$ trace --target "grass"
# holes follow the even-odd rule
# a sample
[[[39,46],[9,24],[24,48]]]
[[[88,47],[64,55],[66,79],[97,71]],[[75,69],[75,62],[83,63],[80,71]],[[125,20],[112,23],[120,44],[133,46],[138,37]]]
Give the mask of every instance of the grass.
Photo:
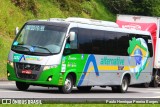
[[[70,5],[69,10],[62,9],[64,8],[59,6],[61,6],[60,2],[57,1],[59,0],[34,0],[36,7],[36,16],[31,9],[22,9],[19,7],[15,6],[11,0],[1,0],[0,7],[1,7],[0,12],[0,80],[5,79],[6,79],[6,64],[7,58],[11,45],[12,42],[15,36],[14,33],[15,27],[20,27],[27,21],[33,19],[45,19],[57,17],[61,18],[72,17],[76,16],[77,17],[81,17],[98,19],[105,20],[110,20],[114,21],[115,17],[116,16],[108,11],[107,10],[104,5],[100,0],[82,0],[83,1],[81,4],[80,0],[75,2],[74,0],[67,0],[68,5],[69,7]]]
[[[91,12],[91,18],[96,19],[102,20],[106,20],[106,19],[110,21],[115,21],[116,17],[115,18],[116,15],[111,14],[106,8],[103,3],[99,0],[92,0],[92,2],[90,3],[84,3],[84,5],[86,8],[90,8]]]
[[[7,55],[8,55],[12,40],[11,38],[3,35],[0,35],[0,78],[1,80],[5,80],[6,78],[6,69]]]

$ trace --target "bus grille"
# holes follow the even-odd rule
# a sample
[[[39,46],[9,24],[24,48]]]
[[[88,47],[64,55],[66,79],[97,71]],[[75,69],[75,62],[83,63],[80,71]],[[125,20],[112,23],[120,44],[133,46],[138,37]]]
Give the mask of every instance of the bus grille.
[[[16,63],[16,68],[18,69],[22,69],[20,70],[24,69],[28,69],[32,70],[39,71],[41,67],[41,65],[32,64],[22,63]]]
[[[18,78],[23,79],[32,80],[36,80],[39,76],[42,71],[42,69],[41,65],[34,64],[22,63],[17,62],[17,63],[14,64],[16,72]],[[33,72],[30,74],[26,74],[22,73],[22,70],[30,70]]]
[[[31,75],[26,74],[18,73],[18,77],[25,79],[36,79],[37,77],[37,75],[35,74],[29,74]]]

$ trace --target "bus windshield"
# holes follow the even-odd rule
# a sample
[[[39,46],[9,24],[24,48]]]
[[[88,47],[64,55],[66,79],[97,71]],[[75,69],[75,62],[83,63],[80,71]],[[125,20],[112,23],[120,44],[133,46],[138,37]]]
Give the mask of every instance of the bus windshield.
[[[14,41],[12,46],[12,50],[22,52],[28,52],[33,54],[37,53],[44,54],[56,54],[60,52],[63,42],[65,35],[67,29],[65,27],[61,27],[50,25],[25,25],[18,35]]]

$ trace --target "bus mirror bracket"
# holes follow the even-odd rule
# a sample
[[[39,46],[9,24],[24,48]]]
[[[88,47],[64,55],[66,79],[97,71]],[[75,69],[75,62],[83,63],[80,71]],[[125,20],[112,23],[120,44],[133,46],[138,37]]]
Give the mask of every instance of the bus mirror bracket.
[[[17,35],[19,31],[19,27],[16,27],[15,30],[15,35]]]
[[[70,41],[74,41],[75,39],[75,37],[76,33],[74,32],[70,32],[69,34],[70,38]]]

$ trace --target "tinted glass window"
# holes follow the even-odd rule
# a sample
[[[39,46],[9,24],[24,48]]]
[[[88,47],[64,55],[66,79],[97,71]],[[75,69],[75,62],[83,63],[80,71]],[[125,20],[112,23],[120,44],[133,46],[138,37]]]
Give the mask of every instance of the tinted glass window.
[[[129,34],[125,33],[117,32],[116,34],[117,38],[116,36],[117,40],[117,54],[115,55],[120,55],[127,56],[128,54],[127,49],[128,51],[129,43]]]
[[[61,47],[62,47],[66,32],[67,28],[63,27],[58,27],[54,25],[28,25],[26,24],[22,29],[14,41],[12,46],[12,50],[18,52],[28,54],[44,55],[57,54],[61,51]]]
[[[111,55],[115,55],[117,52],[117,37],[115,32],[105,31],[104,40],[104,50],[105,54]]]
[[[135,39],[139,38],[143,38],[145,41],[145,43],[148,47],[148,49],[150,53],[150,57],[154,56],[153,55],[153,52],[152,43],[147,42],[151,40],[151,37],[147,35],[143,35],[135,34],[130,34],[129,38],[130,38],[131,41],[133,37],[134,38],[137,38]]]
[[[113,55],[128,56],[128,49],[130,45],[129,46],[129,41],[133,39],[131,38],[143,38],[145,41],[147,45],[151,56],[153,55],[152,48],[152,44],[147,42],[149,41],[147,40],[151,40],[150,36],[143,35],[131,34],[118,32],[106,31],[96,30],[88,29],[84,29],[80,28],[78,32],[78,45],[79,45],[78,49],[79,53],[90,54],[100,54],[105,55],[103,54],[109,55]]]
[[[90,30],[84,29],[79,29],[78,34],[79,49],[79,52],[82,53],[88,53],[88,54],[92,53],[92,41],[91,34]]]
[[[64,54],[65,55],[74,54],[79,52],[77,52],[78,46],[78,38],[77,40],[78,29],[76,28],[71,28],[69,32],[71,32],[73,33],[71,34],[75,36],[73,40],[71,41],[70,42],[70,37],[68,37],[68,38],[65,45]],[[69,35],[71,33],[67,34]],[[71,36],[72,35],[70,35],[70,36]]]
[[[104,49],[105,51],[104,46],[104,41],[105,43],[104,38],[104,31],[96,30],[91,30],[92,44],[92,52],[95,54],[104,54]]]
[[[75,37],[73,41],[70,41],[70,49],[74,49],[74,50],[78,48],[78,42],[77,38],[78,30],[77,28],[73,28],[69,31],[71,32],[75,32]]]

